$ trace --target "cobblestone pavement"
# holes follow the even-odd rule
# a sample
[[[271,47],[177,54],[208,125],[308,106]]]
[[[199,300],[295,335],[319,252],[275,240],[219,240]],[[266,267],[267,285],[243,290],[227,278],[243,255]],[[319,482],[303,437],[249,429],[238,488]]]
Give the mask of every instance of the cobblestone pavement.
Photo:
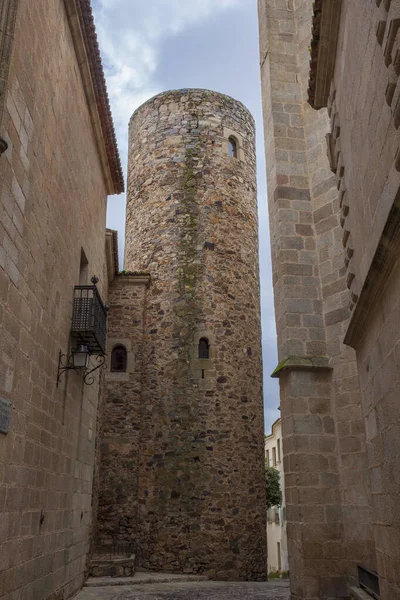
[[[289,600],[289,583],[285,581],[275,581],[263,583],[245,583],[211,582],[199,582],[171,583],[142,585],[98,587],[86,588],[77,596],[76,600]]]

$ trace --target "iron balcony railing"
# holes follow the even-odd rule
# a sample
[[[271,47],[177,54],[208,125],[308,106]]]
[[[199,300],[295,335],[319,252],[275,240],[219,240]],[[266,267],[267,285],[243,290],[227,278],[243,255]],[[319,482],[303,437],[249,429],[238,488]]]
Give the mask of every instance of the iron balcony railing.
[[[107,311],[105,306],[102,301],[96,285],[81,285],[74,288],[73,310],[71,334],[77,345],[82,344],[87,346],[91,354],[98,355],[104,355],[106,347],[106,327]]]

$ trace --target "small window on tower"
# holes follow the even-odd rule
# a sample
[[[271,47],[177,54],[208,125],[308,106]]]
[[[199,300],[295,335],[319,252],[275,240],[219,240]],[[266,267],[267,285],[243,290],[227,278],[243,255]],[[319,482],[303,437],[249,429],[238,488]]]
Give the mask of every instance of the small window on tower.
[[[237,158],[238,157],[237,142],[234,137],[229,137],[228,140],[228,155],[231,157]]]
[[[127,353],[125,347],[121,345],[118,345],[113,348],[111,356],[111,372],[126,372],[127,366]]]
[[[208,359],[209,357],[209,343],[208,339],[204,338],[201,338],[199,342],[198,351],[199,349],[199,358],[202,359]]]

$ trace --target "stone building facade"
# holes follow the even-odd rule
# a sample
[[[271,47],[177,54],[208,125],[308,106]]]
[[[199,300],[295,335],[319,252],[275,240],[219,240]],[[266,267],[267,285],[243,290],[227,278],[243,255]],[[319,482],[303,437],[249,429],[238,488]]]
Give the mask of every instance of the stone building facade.
[[[268,559],[268,573],[272,572],[287,573],[289,570],[287,544],[285,487],[283,465],[282,438],[282,430],[281,419],[279,418],[272,424],[271,433],[265,436],[265,460],[266,466],[275,468],[280,473],[280,487],[282,495],[282,501],[280,506],[275,506],[268,509],[267,518],[267,537]]]
[[[110,297],[109,349],[123,346],[127,353],[126,371],[107,373],[106,423],[102,445],[103,481],[101,486],[97,544],[107,545],[113,532],[122,540],[134,540],[137,565],[151,569],[204,573],[219,579],[263,579],[266,575],[265,496],[263,448],[262,380],[254,121],[243,104],[215,92],[194,89],[165,92],[147,102],[133,115],[130,125],[125,269],[132,274],[117,278]]]
[[[399,33],[400,9],[398,1],[259,0],[260,45],[271,234],[279,357],[280,362],[274,374],[280,381],[292,599],[347,598],[353,586],[370,571],[374,586],[378,577],[381,599],[400,599],[399,564],[400,533],[398,508],[399,412],[399,333],[398,329],[399,265],[399,79]]]
[[[92,555],[115,541],[134,546],[138,564],[153,569],[202,573],[221,579],[265,579],[266,573],[265,504],[264,484],[261,345],[254,131],[253,118],[241,104],[225,96],[202,90],[181,90],[160,95],[140,108],[131,121],[126,272],[119,273],[117,233],[105,229],[107,195],[123,192],[123,179],[89,0],[5,0],[0,3],[0,483],[0,599],[62,600],[73,596],[87,578]],[[79,353],[93,349],[84,373],[71,368]],[[90,325],[82,329],[75,319],[89,305]],[[87,371],[100,365],[107,352],[106,370]],[[108,307],[107,343],[105,302]]]
[[[108,283],[105,256],[105,227],[107,195],[123,191],[122,176],[89,2],[85,0],[3,0],[0,4],[0,212],[0,593],[0,597],[9,600],[18,598],[43,600],[69,598],[84,582],[89,547],[97,417],[99,394],[98,375],[93,386],[84,385],[82,377],[73,371],[65,372],[56,388],[59,351],[68,355],[71,348],[70,332],[74,286],[87,282],[95,275],[99,276],[98,290],[105,301]]]

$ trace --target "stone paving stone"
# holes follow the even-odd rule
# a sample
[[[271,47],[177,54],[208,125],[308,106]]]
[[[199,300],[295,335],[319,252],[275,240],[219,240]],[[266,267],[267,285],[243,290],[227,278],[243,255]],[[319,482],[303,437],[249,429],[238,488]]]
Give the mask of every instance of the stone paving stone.
[[[141,585],[89,588],[85,588],[74,600],[290,600],[289,582],[285,581],[239,583],[221,582],[207,582],[193,582]]]

